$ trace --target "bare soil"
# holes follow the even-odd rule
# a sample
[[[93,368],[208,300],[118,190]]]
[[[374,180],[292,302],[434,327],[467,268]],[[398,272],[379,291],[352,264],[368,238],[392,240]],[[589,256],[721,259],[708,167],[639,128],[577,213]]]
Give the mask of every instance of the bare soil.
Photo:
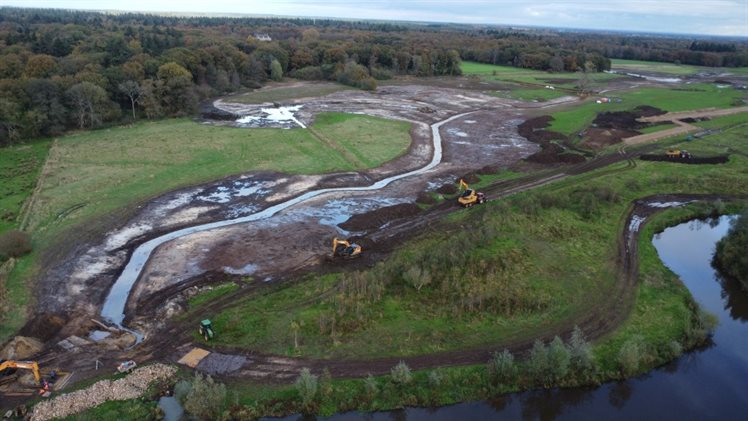
[[[472,172],[496,171],[514,165],[531,156],[548,156],[535,162],[551,165],[554,170],[497,183],[484,189],[489,198],[498,198],[564,178],[638,156],[640,150],[587,161],[549,142],[558,135],[546,130],[548,117],[523,122],[543,108],[559,106],[571,100],[567,97],[537,105],[492,97],[481,93],[481,81],[436,79],[422,85],[386,85],[374,93],[345,91],[305,101],[298,117],[308,125],[319,111],[357,112],[413,122],[413,143],[406,154],[376,169],[361,172],[303,176],[258,172],[169,193],[111,216],[110,232],[82,231],[68,234],[69,249],[58,250],[43,259],[46,270],[39,275],[36,306],[48,312],[33,318],[21,332],[45,340],[45,350],[37,358],[43,365],[75,371],[74,382],[96,375],[95,360],[111,368],[124,359],[175,361],[177,344],[188,344],[198,319],[173,319],[183,308],[186,293],[196,287],[226,281],[236,282],[241,288],[210,303],[205,312],[217,312],[241,299],[293,284],[305,273],[365,268],[386,257],[398,245],[459,207],[448,200],[422,212],[414,203],[434,181],[444,184],[437,191],[447,194],[457,192],[453,181]],[[398,181],[372,195],[368,193],[326,194],[284,211],[269,220],[235,225],[184,237],[162,245],[149,260],[128,302],[126,321],[147,336],[143,343],[132,349],[113,349],[93,344],[66,353],[55,344],[70,335],[86,337],[95,326],[89,319],[98,317],[103,300],[133,249],[147,240],[176,229],[251,213],[311,190],[328,187],[368,185],[377,180],[423,166],[432,156],[430,124],[463,112],[472,112],[441,127],[444,150],[443,162],[429,173]],[[248,358],[242,368],[229,373],[272,381],[296,376],[301,365],[319,370],[328,365],[336,377],[385,372],[393,365],[392,359],[372,361],[320,361],[285,358],[223,348],[221,354]],[[592,307],[587,320],[560,321],[540,334],[545,337],[567,332],[574,323],[586,322],[592,336],[604,334],[626,315],[626,309],[612,300]],[[366,253],[359,259],[338,264],[324,261],[332,236],[345,236],[348,230],[362,231],[353,238],[365,244]],[[457,353],[426,355],[407,361],[414,368],[485,361],[487,348]],[[241,114],[254,105],[217,102],[215,107],[228,113]],[[256,194],[229,194],[225,201],[204,200],[224,191],[238,191],[247,186],[258,187]],[[629,297],[630,283],[622,285],[617,299]],[[507,343],[511,349],[524,350],[530,342]],[[247,275],[260,282],[245,282]],[[458,85],[470,83],[474,90]],[[558,166],[573,161],[576,165]]]

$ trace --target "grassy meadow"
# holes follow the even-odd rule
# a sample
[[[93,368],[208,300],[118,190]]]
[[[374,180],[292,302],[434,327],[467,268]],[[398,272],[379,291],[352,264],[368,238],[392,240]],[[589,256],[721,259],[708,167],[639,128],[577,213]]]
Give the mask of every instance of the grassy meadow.
[[[373,117],[322,113],[313,126],[315,132],[323,134],[325,141],[305,129],[242,129],[204,125],[183,118],[139,123],[133,125],[78,133],[59,138],[48,152],[47,173],[41,181],[41,188],[28,217],[28,230],[32,235],[34,251],[20,260],[6,282],[7,295],[14,299],[1,313],[0,340],[9,336],[25,322],[25,307],[32,296],[28,284],[38,269],[39,258],[47,250],[57,247],[62,234],[84,225],[91,229],[107,230],[111,221],[102,216],[121,214],[146,200],[172,190],[215,180],[231,175],[252,171],[271,170],[305,174],[357,170],[375,166],[402,154],[410,145],[410,124]],[[0,155],[0,169],[5,177],[1,188],[8,194],[0,199],[1,210],[16,216],[22,202],[30,195],[51,140],[41,140],[25,145],[3,149]],[[2,230],[15,225],[14,219],[1,223]]]
[[[300,98],[319,97],[346,90],[351,90],[356,89],[345,85],[333,83],[306,83],[301,86],[294,86],[272,85],[246,93],[233,96],[227,98],[227,101],[250,104],[256,104],[291,100]]]

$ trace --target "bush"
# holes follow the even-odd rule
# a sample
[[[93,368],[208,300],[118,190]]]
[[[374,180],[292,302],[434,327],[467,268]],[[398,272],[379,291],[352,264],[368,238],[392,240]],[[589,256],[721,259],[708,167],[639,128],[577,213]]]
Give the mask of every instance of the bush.
[[[310,409],[315,400],[318,389],[318,380],[317,376],[311,374],[310,370],[307,368],[303,368],[295,383],[296,388],[301,398],[303,407],[306,410]]]
[[[393,74],[389,70],[377,67],[373,67],[370,71],[372,77],[378,80],[387,80],[392,78]]]
[[[642,346],[642,340],[641,336],[635,336],[624,343],[621,348],[618,355],[618,361],[620,369],[623,375],[628,377],[634,375],[639,369],[643,351]]]
[[[5,258],[12,257],[20,257],[32,251],[31,239],[28,233],[17,230],[10,230],[0,235],[0,256]]]
[[[281,81],[283,76],[283,72],[282,67],[278,60],[273,59],[270,65],[270,76],[273,81]]]
[[[400,361],[396,366],[391,369],[391,379],[394,384],[401,386],[411,383],[412,379],[412,374],[410,369],[404,361]]]
[[[438,371],[434,370],[428,373],[428,383],[431,388],[435,388],[439,387],[442,383],[443,379],[443,375]]]
[[[550,344],[547,352],[549,376],[551,381],[556,384],[566,377],[569,371],[570,361],[570,353],[560,337],[556,336]]]
[[[515,366],[514,357],[508,350],[504,349],[502,353],[495,352],[488,364],[488,370],[489,376],[494,383],[501,384],[511,384],[516,378],[517,371]]]
[[[185,380],[180,380],[175,384],[174,388],[174,392],[173,394],[176,399],[183,405],[188,395],[192,388],[191,383]]]
[[[541,340],[536,340],[533,345],[527,367],[529,377],[536,383],[544,386],[548,384],[548,350]]]
[[[308,66],[303,68],[295,70],[289,74],[296,79],[308,80],[320,80],[324,79],[321,67],[317,66]]]
[[[207,420],[211,420],[216,419],[223,409],[226,397],[226,388],[224,384],[217,383],[209,376],[204,376],[197,372],[192,383],[191,388],[184,401],[184,407],[185,411],[200,419]]]
[[[359,81],[356,86],[360,88],[361,89],[369,91],[373,91],[377,89],[377,83],[375,79],[371,77],[367,77]]]
[[[364,381],[364,388],[367,396],[371,401],[375,398],[379,391],[379,387],[376,379],[373,375],[369,374]]]
[[[594,359],[594,355],[589,344],[585,339],[581,330],[578,326],[575,326],[569,343],[570,361],[570,368],[577,377],[588,381],[594,374],[596,370],[596,363]]]
[[[728,234],[717,243],[716,249],[713,260],[714,265],[721,271],[729,276],[739,280],[742,284],[744,289],[748,290],[748,253],[745,252],[748,250],[748,211],[744,211],[738,218],[732,221]]]

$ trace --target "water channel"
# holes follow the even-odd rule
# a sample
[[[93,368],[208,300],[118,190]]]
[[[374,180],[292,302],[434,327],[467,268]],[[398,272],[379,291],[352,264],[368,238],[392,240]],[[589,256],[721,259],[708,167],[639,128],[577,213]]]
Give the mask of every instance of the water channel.
[[[101,313],[103,318],[123,328],[126,304],[131,290],[138,279],[144,267],[154,250],[159,246],[167,242],[187,235],[235,224],[251,222],[269,218],[284,210],[318,196],[329,193],[372,191],[381,189],[395,181],[424,173],[434,168],[442,162],[442,140],[439,131],[441,126],[471,113],[470,112],[455,115],[432,125],[433,156],[430,162],[421,168],[382,179],[368,186],[352,187],[328,188],[310,191],[289,200],[274,205],[256,213],[234,219],[224,220],[177,230],[147,241],[136,248],[122,272],[112,287],[104,303]],[[142,335],[136,332],[131,332],[136,335],[138,344],[143,339]]]
[[[349,419],[429,421],[462,419],[469,420],[501,419],[552,420],[670,419],[689,420],[744,420],[748,413],[748,295],[736,281],[725,279],[715,272],[710,263],[716,242],[727,233],[731,216],[724,216],[711,222],[691,221],[667,229],[652,240],[663,263],[680,277],[698,302],[720,320],[711,345],[685,354],[675,361],[642,376],[623,382],[609,383],[596,388],[535,391],[511,394],[489,402],[471,402],[438,408],[407,408],[403,410],[363,414],[354,412],[335,415],[327,419],[336,421]],[[295,420],[301,417],[296,415],[284,419]]]

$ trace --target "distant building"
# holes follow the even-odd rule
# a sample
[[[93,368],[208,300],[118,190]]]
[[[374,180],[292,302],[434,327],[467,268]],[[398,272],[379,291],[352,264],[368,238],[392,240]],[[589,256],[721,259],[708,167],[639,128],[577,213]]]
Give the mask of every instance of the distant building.
[[[253,36],[256,39],[260,41],[265,41],[267,42],[272,41],[272,38],[266,33],[254,33]]]

